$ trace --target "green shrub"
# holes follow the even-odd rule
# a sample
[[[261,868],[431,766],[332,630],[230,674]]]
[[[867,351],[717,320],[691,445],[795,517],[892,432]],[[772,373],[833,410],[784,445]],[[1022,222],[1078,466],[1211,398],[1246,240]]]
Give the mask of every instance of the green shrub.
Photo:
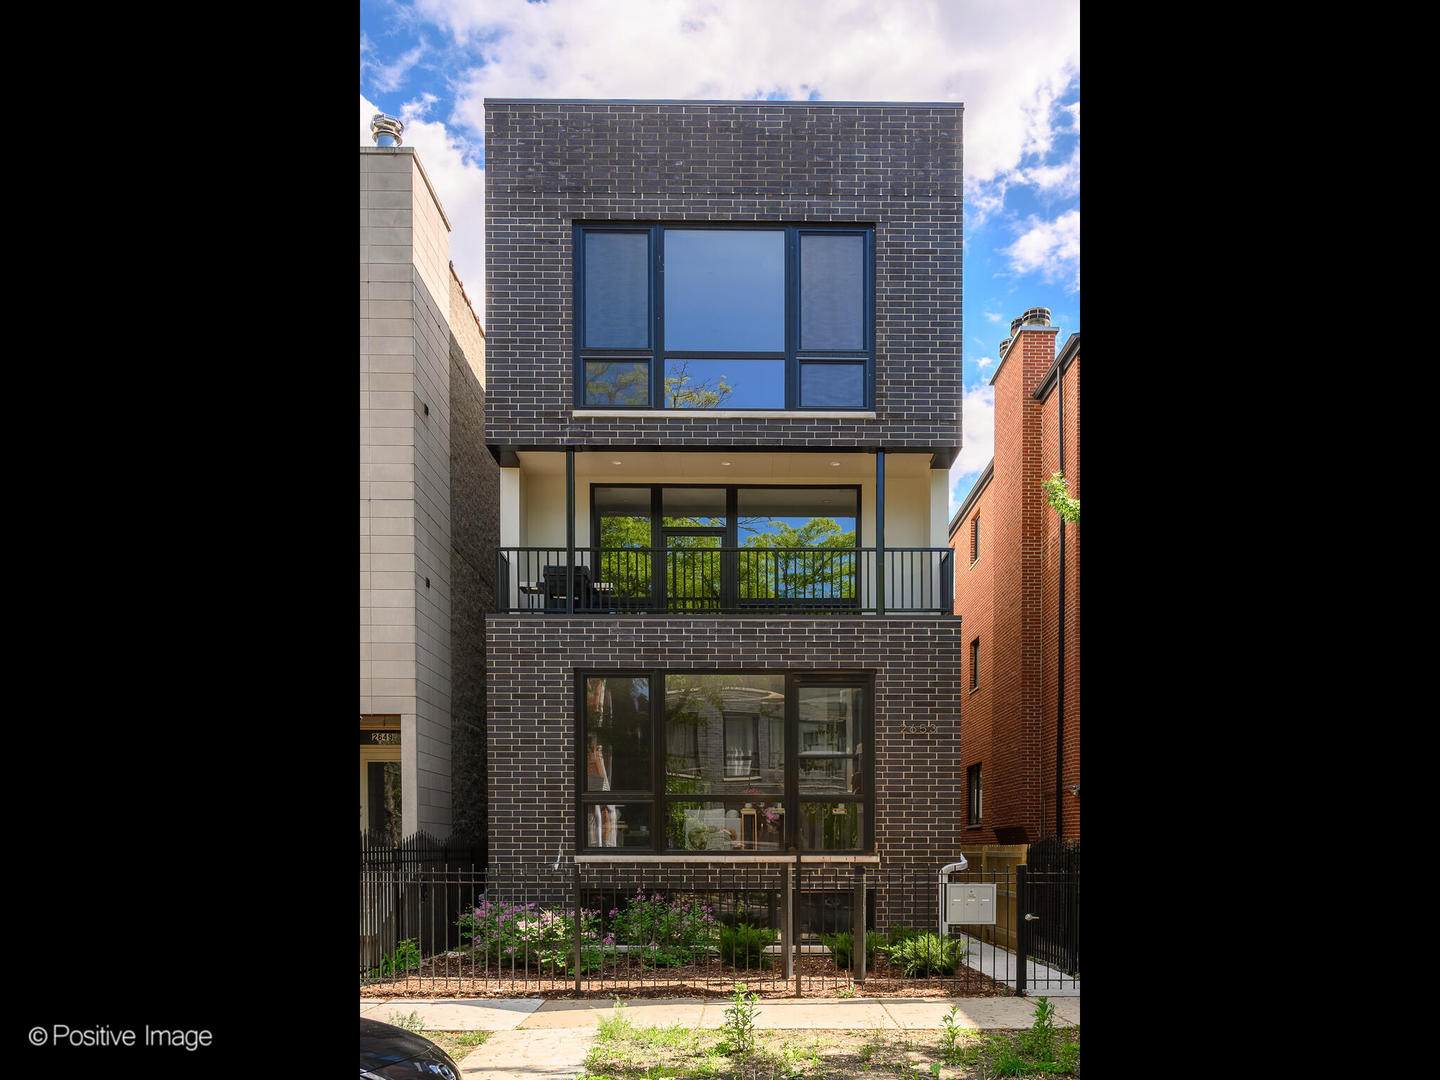
[[[966,955],[966,949],[961,941],[953,939],[943,939],[932,933],[922,933],[917,936],[903,940],[889,949],[889,957],[892,962],[902,967],[906,976],[953,975]]]
[[[851,969],[854,950],[853,934],[848,932],[838,932],[830,934],[821,934],[821,941],[829,949],[838,969]],[[873,967],[874,959],[878,943],[875,935],[867,933],[865,941],[866,963],[868,967]]]
[[[721,925],[721,960],[738,968],[770,968],[774,962],[772,956],[763,951],[777,940],[778,934],[773,929],[740,923],[733,928]]]
[[[382,957],[379,968],[371,969],[371,976],[391,976],[404,973],[420,967],[422,957],[418,945],[418,939],[411,938],[398,942],[396,950],[391,954]]]
[[[605,944],[615,943],[641,947],[645,961],[655,966],[681,966],[696,962],[714,945],[717,923],[709,907],[696,900],[668,899],[658,894],[647,897],[638,888],[636,895],[628,900],[623,910],[614,911]]]
[[[920,936],[923,931],[907,926],[896,926],[890,928],[884,936],[883,944],[879,945],[881,952],[888,956],[893,948],[902,943]]]
[[[534,903],[520,904],[511,902],[482,900],[473,910],[461,916],[457,924],[475,951],[505,967],[530,967],[552,972],[574,972],[574,921],[571,913],[538,908]],[[582,945],[581,968],[588,971],[598,967],[614,942],[602,942],[598,936],[599,911],[581,910]]]
[[[754,1019],[758,1014],[756,1003],[758,994],[754,992],[746,993],[747,987],[745,983],[738,983],[734,990],[731,1007],[725,1011],[725,1022],[723,1027],[730,1054],[741,1057],[754,1049]]]

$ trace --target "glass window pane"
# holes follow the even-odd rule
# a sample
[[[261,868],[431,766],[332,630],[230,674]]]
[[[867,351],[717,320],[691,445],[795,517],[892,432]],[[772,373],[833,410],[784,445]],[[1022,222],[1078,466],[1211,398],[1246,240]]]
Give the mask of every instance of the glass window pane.
[[[829,803],[801,802],[800,807],[800,845],[803,850],[823,851],[856,849],[863,845],[862,817],[863,803]]]
[[[367,802],[369,831],[382,833],[393,845],[401,841],[401,775],[400,762],[369,762],[367,766],[368,794]]]
[[[764,547],[854,547],[859,496],[855,489],[780,487],[775,488],[741,488],[737,493],[737,537],[741,546]]]
[[[665,717],[667,745],[695,746],[697,760],[683,768],[667,769],[666,791],[673,794],[697,794],[755,801],[753,797],[780,796],[784,791],[784,675],[730,674],[705,675],[665,675]],[[680,729],[691,729],[695,734],[679,734]]]
[[[584,365],[584,385],[583,404],[587,406],[648,406],[650,402],[650,368],[649,361],[619,360],[585,360]]]
[[[863,793],[864,746],[861,741],[861,720],[865,688],[838,686],[800,686],[797,691],[800,793],[846,792],[856,795]]]
[[[800,348],[804,350],[859,350],[864,348],[864,237],[856,235],[805,234],[800,238],[801,310]]]
[[[785,295],[784,232],[776,230],[700,230],[666,229],[664,236],[664,288],[665,348],[680,351],[783,351]]]
[[[778,800],[758,797],[747,800],[731,799],[724,801],[681,801],[667,800],[665,808],[666,826],[666,846],[667,850],[752,851],[780,850],[783,842],[784,807]]]
[[[584,238],[584,348],[648,348],[650,344],[649,281],[649,233],[587,232]]]
[[[586,791],[648,791],[651,787],[651,726],[648,676],[613,676],[586,678]]]
[[[856,407],[864,405],[864,364],[839,364],[807,362],[800,365],[800,404],[804,407]]]
[[[636,804],[587,804],[581,807],[584,821],[583,832],[586,847],[591,847],[652,849],[651,820],[651,807],[648,803]]]
[[[667,487],[662,490],[662,504],[663,524],[667,527],[699,527],[716,528],[725,526],[726,520],[727,493],[725,488],[693,488]]]
[[[785,361],[779,358],[681,359],[667,358],[665,368],[665,395],[663,407],[674,409],[686,408],[783,409],[785,405]]]

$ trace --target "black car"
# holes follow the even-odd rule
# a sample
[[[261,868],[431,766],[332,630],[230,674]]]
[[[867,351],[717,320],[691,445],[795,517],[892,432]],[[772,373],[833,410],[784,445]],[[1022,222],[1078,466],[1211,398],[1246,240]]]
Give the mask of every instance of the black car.
[[[452,1058],[435,1044],[419,1035],[399,1027],[362,1017],[360,1021],[360,1080],[460,1080],[460,1070]]]

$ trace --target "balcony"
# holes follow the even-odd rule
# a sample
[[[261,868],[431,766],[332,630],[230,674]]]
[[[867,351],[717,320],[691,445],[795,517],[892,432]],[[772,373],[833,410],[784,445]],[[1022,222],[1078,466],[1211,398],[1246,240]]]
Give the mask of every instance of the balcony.
[[[949,548],[723,547],[711,537],[691,537],[660,549],[575,547],[573,565],[567,561],[567,547],[502,547],[497,554],[497,609],[498,613],[626,615],[952,615],[954,584],[953,551]]]

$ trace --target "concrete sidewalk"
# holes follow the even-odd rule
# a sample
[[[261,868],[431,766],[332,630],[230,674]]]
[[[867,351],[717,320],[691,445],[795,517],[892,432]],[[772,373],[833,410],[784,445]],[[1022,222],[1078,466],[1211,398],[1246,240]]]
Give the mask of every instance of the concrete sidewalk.
[[[497,1033],[460,1063],[467,1080],[568,1080],[583,1071],[582,1062],[595,1037],[597,1019],[615,1014],[615,1007],[598,1000],[484,999],[361,999],[360,1015],[390,1023],[393,1015],[417,1014],[427,1028],[438,1030],[488,1030]],[[760,999],[755,1024],[756,1029],[832,1030],[837,1029],[942,1029],[944,1016],[952,1006],[957,1008],[956,1018],[962,1027],[1017,1030],[1030,1027],[1034,1017],[1035,997],[919,999],[857,997],[849,999]],[[723,1026],[727,998],[637,999],[626,1003],[623,1011],[635,1026],[674,1026],[713,1029]],[[1052,997],[1057,1024],[1080,1024],[1080,997]]]

